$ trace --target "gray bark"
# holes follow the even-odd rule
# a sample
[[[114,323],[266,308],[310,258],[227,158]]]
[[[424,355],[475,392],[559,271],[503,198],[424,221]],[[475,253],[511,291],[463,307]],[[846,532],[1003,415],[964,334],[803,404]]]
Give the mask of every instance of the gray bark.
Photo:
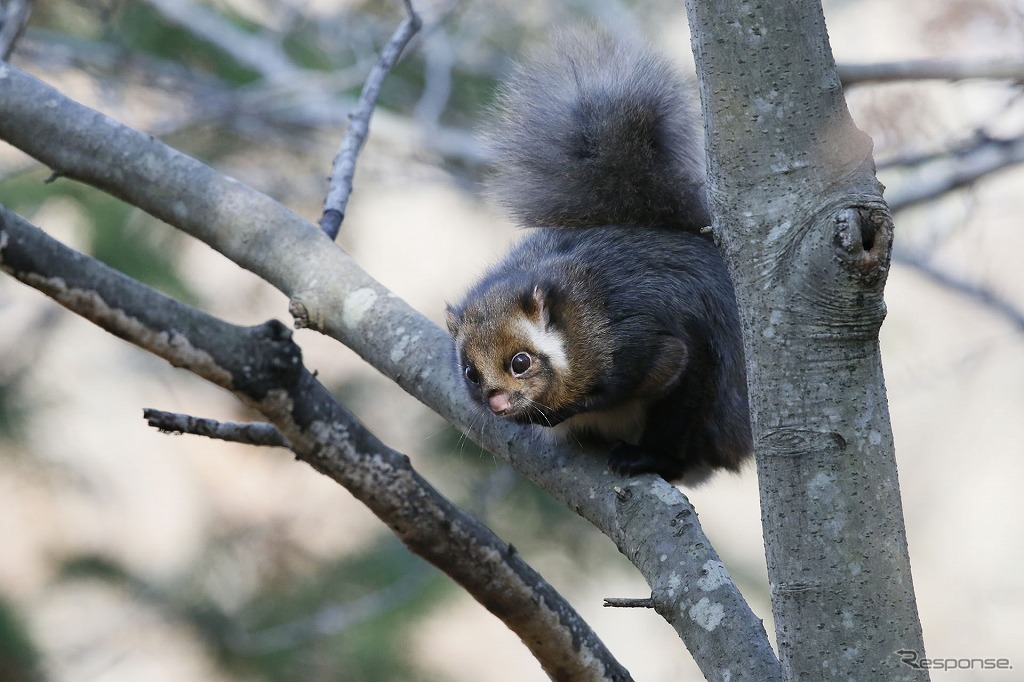
[[[885,310],[882,294],[891,252],[892,223],[874,174],[870,140],[856,129],[847,112],[818,0],[752,4],[738,0],[687,0],[707,127],[709,182],[716,230],[735,282],[743,325],[768,569],[784,679],[927,679],[927,672],[902,664],[897,649],[924,650],[913,589],[877,335]]]

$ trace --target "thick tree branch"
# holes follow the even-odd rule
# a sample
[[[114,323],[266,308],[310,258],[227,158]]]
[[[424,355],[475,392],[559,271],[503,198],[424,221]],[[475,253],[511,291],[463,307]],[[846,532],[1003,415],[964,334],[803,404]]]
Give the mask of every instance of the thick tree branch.
[[[407,17],[396,30],[382,52],[379,60],[372,70],[363,87],[356,109],[349,114],[349,125],[333,164],[331,177],[319,226],[332,240],[336,238],[345,214],[352,187],[357,159],[369,133],[369,123],[384,81],[399,58],[404,48],[421,27],[421,20],[414,10],[410,0],[404,0]]]
[[[1000,59],[974,62],[954,59],[913,59],[893,62],[879,62],[867,64],[837,64],[837,71],[844,86],[893,81],[920,80],[947,80],[954,81],[972,79],[994,79],[1024,82],[1024,62],[1018,59]]]
[[[768,572],[781,662],[786,679],[855,679],[863,675],[891,681],[927,679],[927,672],[906,667],[893,652],[900,648],[924,650],[914,593],[877,334],[884,315],[883,289],[891,252],[892,222],[874,174],[870,141],[852,122],[834,64],[820,0],[751,3],[744,0],[686,0],[706,126],[708,183],[715,228],[735,286],[742,324]]]
[[[448,335],[370,277],[318,229],[269,198],[150,138],[72,101],[19,70],[0,66],[0,139],[7,140],[65,176],[93,184],[196,237],[289,295],[296,322],[319,330],[349,346],[386,376],[602,530],[637,567],[651,586],[661,614],[676,630],[710,680],[778,680],[779,669],[760,620],[751,612],[711,546],[685,496],[662,480],[648,475],[627,480],[610,475],[604,465],[606,456],[583,453],[578,447],[554,443],[536,428],[513,425],[494,417],[482,417],[466,396],[451,358]],[[721,668],[721,661],[736,662],[733,668]]]
[[[553,680],[626,680],[631,679],[577,613],[499,537],[447,500],[415,472],[407,457],[387,447],[344,409],[302,364],[300,348],[292,341],[291,332],[276,320],[249,329],[231,325],[156,292],[90,258],[70,250],[0,206],[0,268],[100,327],[228,390],[267,416],[288,440],[295,455],[345,487],[386,523],[412,551],[438,566],[513,630],[532,652]]]

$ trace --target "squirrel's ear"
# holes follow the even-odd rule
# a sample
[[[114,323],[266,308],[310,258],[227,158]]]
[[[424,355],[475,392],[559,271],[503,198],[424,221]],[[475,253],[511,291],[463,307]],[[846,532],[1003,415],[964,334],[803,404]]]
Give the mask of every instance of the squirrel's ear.
[[[459,322],[459,316],[456,310],[450,304],[446,304],[445,319],[448,330],[452,337],[456,336],[458,332]]]
[[[543,328],[547,329],[551,323],[551,313],[552,293],[551,289],[536,285],[533,290],[532,295],[532,306],[535,310],[538,322]]]

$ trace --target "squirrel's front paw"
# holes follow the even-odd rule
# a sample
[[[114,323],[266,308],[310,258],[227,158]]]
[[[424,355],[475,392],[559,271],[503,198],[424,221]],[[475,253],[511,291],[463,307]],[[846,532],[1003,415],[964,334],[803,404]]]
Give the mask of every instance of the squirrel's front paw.
[[[620,441],[613,446],[609,455],[608,464],[609,469],[615,473],[625,476],[634,476],[646,473],[653,473],[661,476],[670,482],[682,480],[690,471],[684,461],[665,453],[652,450]]]
[[[612,447],[608,460],[608,468],[615,473],[625,476],[633,476],[645,473],[660,473],[662,462],[660,458],[648,450],[641,447],[620,441]]]

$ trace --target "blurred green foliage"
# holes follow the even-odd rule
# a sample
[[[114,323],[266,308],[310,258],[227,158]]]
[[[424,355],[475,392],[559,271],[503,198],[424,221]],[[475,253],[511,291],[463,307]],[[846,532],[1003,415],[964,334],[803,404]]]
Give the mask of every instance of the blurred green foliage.
[[[178,257],[184,238],[179,232],[121,201],[93,188],[61,178],[49,179],[40,172],[36,171],[5,179],[0,184],[0,203],[31,220],[48,202],[66,202],[78,212],[85,243],[84,251],[115,269],[185,302],[196,303],[196,297],[178,272]]]
[[[21,376],[12,375],[5,372],[0,377],[0,439],[6,439],[15,440],[19,439],[24,435],[22,425],[25,421],[26,409],[22,395]],[[0,448],[0,457],[9,454],[6,448]]]
[[[90,554],[65,558],[58,579],[63,582],[96,580],[123,591],[134,601],[145,603],[165,617],[189,625],[226,672],[247,679],[258,678],[276,682],[349,679],[370,680],[428,680],[410,659],[409,639],[418,619],[428,614],[452,590],[436,569],[413,557],[391,536],[386,536],[368,551],[324,562],[298,579],[262,581],[242,604],[226,609],[207,575],[214,565],[223,571],[225,556],[235,554],[228,563],[243,561],[268,562],[268,557],[234,552],[246,541],[239,536],[224,536],[211,545],[189,573],[158,584],[141,577],[109,556]]]
[[[174,60],[201,71],[215,75],[228,83],[245,84],[256,80],[259,75],[236,62],[214,45],[197,37],[188,30],[167,22],[161,14],[145,3],[120,3],[119,9],[111,14],[104,27],[104,37],[130,51],[145,53],[170,60]],[[244,20],[235,13],[228,12],[223,15],[225,19],[247,30],[257,30],[256,26]]]

